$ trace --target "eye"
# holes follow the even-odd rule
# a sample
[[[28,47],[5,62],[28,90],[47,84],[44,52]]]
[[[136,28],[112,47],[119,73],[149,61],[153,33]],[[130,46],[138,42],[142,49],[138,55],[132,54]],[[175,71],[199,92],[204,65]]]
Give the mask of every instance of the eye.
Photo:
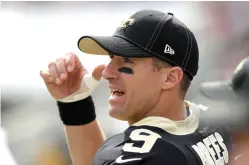
[[[134,63],[128,58],[124,58],[124,63]]]

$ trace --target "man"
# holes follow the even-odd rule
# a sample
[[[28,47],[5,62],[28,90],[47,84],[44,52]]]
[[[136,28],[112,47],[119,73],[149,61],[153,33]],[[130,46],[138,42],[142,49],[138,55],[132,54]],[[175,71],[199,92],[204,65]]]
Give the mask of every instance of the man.
[[[197,42],[193,33],[171,13],[165,13],[153,10],[143,10],[137,12],[119,26],[113,36],[102,37],[92,36],[84,36],[78,40],[78,48],[85,53],[110,56],[111,60],[107,66],[100,65],[96,67],[90,77],[83,65],[75,54],[70,53],[49,64],[47,70],[42,70],[41,74],[50,93],[57,101],[61,119],[64,123],[72,160],[74,165],[116,165],[120,164],[129,165],[141,164],[146,165],[164,165],[168,164],[181,165],[185,164],[196,165],[202,165],[226,164],[229,160],[229,137],[225,129],[218,128],[199,121],[200,114],[208,109],[203,106],[194,104],[184,100],[186,92],[198,70],[199,55]],[[117,119],[127,121],[130,125],[125,132],[112,137],[105,141],[97,122],[91,94],[101,76],[107,80],[111,95],[109,101],[109,115]]]
[[[224,101],[230,109],[226,109],[226,113],[221,116],[223,119],[220,119],[222,125],[230,125],[230,128],[233,129],[233,142],[235,145],[236,150],[233,150],[233,155],[234,159],[232,163],[238,165],[243,165],[248,164],[249,148],[249,133],[248,129],[249,121],[249,105],[248,101],[249,95],[249,57],[242,60],[236,68],[231,79],[227,81],[206,82],[202,84],[200,89],[202,94],[206,97],[212,100],[219,101]]]
[[[217,101],[222,101],[226,102],[227,107],[231,107],[229,108],[231,109],[227,108],[227,113],[220,117],[222,117],[226,120],[226,123],[222,122],[224,124],[228,124],[233,125],[234,129],[238,130],[239,129],[244,130],[245,128],[246,130],[249,123],[248,116],[249,118],[249,110],[248,112],[249,105],[248,101],[249,95],[249,57],[247,57],[242,60],[235,69],[231,79],[230,80],[211,82],[206,82],[201,84],[200,91],[206,98]]]

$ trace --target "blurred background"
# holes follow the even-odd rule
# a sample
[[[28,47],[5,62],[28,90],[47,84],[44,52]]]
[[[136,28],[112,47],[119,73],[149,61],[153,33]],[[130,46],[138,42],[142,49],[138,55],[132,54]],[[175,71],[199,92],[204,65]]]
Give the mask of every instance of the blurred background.
[[[243,58],[249,56],[249,2],[131,2],[122,2],[10,2],[3,1],[1,5],[0,14],[0,33],[1,77],[0,81],[1,87],[1,126],[6,130],[8,138],[8,144],[18,165],[70,165],[71,162],[68,151],[62,123],[59,118],[55,102],[47,92],[39,73],[40,69],[50,61],[68,52],[74,52],[80,56],[86,66],[91,71],[96,64],[106,63],[110,60],[105,57],[98,57],[90,56],[79,51],[77,47],[77,40],[83,35],[112,35],[121,21],[125,19],[138,10],[150,8],[173,13],[193,31],[199,43],[200,57],[200,66],[198,74],[192,83],[186,99],[215,109],[215,113],[224,114],[223,110],[233,109],[238,105],[221,101],[210,100],[200,94],[199,87],[202,82],[230,79],[235,68]],[[97,112],[98,119],[107,137],[124,131],[127,127],[127,123],[116,120],[108,116],[108,104],[109,92],[106,81],[101,81],[100,85],[93,94]],[[249,141],[247,136],[241,137],[243,144]],[[249,148],[242,148],[248,152]]]

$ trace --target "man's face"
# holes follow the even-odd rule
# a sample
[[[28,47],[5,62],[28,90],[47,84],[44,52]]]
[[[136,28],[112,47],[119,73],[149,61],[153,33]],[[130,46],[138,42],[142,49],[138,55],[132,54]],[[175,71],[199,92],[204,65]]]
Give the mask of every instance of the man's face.
[[[103,77],[110,83],[108,83],[111,93],[109,101],[109,113],[111,116],[120,120],[135,120],[141,118],[153,108],[159,99],[161,88],[160,84],[162,80],[159,72],[154,70],[152,58],[127,58],[116,56],[111,56],[111,60],[103,72]]]

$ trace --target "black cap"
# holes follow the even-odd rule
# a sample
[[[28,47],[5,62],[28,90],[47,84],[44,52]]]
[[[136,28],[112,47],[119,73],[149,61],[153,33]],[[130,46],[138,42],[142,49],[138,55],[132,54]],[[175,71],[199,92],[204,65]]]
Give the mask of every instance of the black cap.
[[[125,21],[123,21],[116,31],[112,36],[84,36],[79,39],[78,44],[79,49],[84,52],[88,54],[106,55],[113,54],[118,56],[129,57],[143,58],[144,57],[156,57],[174,66],[179,66],[188,76],[191,81],[196,74],[198,70],[199,56],[198,44],[194,35],[186,26],[171,13],[167,14],[159,11],[153,10],[142,10],[137,12]]]
[[[236,101],[248,102],[249,98],[249,57],[247,57],[242,60],[239,64],[234,71],[232,76],[230,80],[223,81],[209,82],[202,83],[201,86],[200,90],[203,95],[208,98],[214,100],[233,101],[238,102]]]

